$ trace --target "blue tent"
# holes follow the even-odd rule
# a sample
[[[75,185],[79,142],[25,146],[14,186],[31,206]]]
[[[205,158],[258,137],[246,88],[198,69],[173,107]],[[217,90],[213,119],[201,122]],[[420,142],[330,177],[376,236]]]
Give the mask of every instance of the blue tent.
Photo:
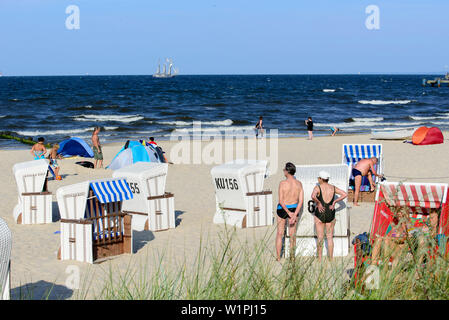
[[[77,156],[88,158],[93,158],[94,154],[92,149],[83,139],[74,137],[73,138],[67,139],[59,143],[59,147],[58,152],[60,154],[64,157]]]
[[[137,162],[156,162],[161,163],[164,161],[160,157],[156,149],[150,146],[143,146],[140,142],[132,141],[128,141],[125,145],[117,154],[111,162],[107,168],[114,170],[120,169],[120,168],[131,165]]]

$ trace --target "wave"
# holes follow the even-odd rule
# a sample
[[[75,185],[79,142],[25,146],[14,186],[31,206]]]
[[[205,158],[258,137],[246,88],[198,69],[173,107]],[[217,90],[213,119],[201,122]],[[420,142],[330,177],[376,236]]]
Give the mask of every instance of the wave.
[[[334,92],[337,90],[335,89],[323,89],[322,91],[327,93],[330,92]]]
[[[237,131],[245,131],[254,130],[254,127],[250,126],[237,126],[233,127],[225,126],[223,127],[203,128],[179,128],[172,131],[172,133],[190,133],[211,132],[219,132],[224,131],[228,132]]]
[[[350,122],[364,122],[379,121],[383,121],[384,119],[383,117],[379,117],[365,118],[359,118],[355,117],[353,118],[349,118],[353,121],[347,121]]]
[[[92,131],[94,130],[94,127],[90,127],[88,128],[77,129],[59,130],[46,130],[24,131],[18,130],[14,131],[14,132],[20,135],[27,136],[50,135],[48,136],[55,135],[70,135]],[[120,127],[107,126],[105,127],[100,127],[104,130],[109,131],[114,131],[118,129]]]
[[[74,120],[77,121],[92,121],[103,122],[110,121],[128,123],[137,121],[145,119],[143,118],[145,117],[138,115],[79,115],[77,116],[73,116]]]
[[[414,101],[415,100],[359,100],[358,103],[361,104],[380,105],[400,104],[402,105],[404,104],[408,104]]]
[[[222,126],[231,126],[234,122],[230,119],[225,119],[227,120],[219,121],[197,121],[202,125]],[[153,123],[161,124],[179,126],[188,126],[193,125],[194,121],[189,122],[185,121],[156,121]]]
[[[370,129],[373,127],[396,126],[418,126],[422,124],[422,122],[414,121],[416,122],[389,122],[369,121],[364,121],[360,122],[353,122],[329,123],[325,124],[319,123],[314,123],[314,126],[319,127],[332,127],[334,126],[340,128],[348,128],[365,127],[366,129]]]
[[[449,115],[445,116],[410,116],[408,117],[412,120],[432,120],[445,119],[449,119]]]

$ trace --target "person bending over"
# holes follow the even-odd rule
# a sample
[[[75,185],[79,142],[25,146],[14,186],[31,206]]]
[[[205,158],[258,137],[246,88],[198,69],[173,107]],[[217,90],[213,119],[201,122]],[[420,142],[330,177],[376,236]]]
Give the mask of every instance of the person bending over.
[[[34,160],[45,159],[45,155],[47,152],[47,151],[44,145],[44,139],[43,137],[39,137],[37,143],[33,145],[33,146],[30,152],[34,156]]]
[[[383,178],[383,175],[378,175],[374,167],[378,162],[378,160],[375,156],[370,158],[361,160],[356,164],[352,170],[352,174],[354,177],[355,184],[354,191],[354,197],[353,202],[354,206],[358,206],[358,199],[363,175],[367,177],[370,183],[370,190],[371,192],[375,190],[375,185],[373,181],[372,174],[380,178]]]

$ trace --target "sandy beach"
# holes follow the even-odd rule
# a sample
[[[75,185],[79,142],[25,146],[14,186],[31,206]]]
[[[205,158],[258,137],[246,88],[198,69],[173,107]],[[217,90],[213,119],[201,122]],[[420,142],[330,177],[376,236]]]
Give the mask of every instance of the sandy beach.
[[[71,261],[59,261],[56,257],[59,246],[59,222],[43,225],[19,225],[14,222],[12,213],[17,201],[17,189],[11,167],[18,162],[32,160],[29,149],[23,150],[0,150],[0,157],[3,169],[0,177],[3,182],[2,209],[1,216],[7,223],[13,234],[13,243],[11,271],[11,292],[13,300],[25,296],[31,291],[34,299],[45,297],[45,292],[54,286],[49,298],[74,298],[74,291],[66,287],[67,271],[69,266],[78,266],[83,274],[99,274],[91,284],[93,290],[101,288],[102,276],[110,266],[124,271],[129,264],[150,262],[152,266],[160,255],[164,256],[163,268],[178,268],[182,265],[189,265],[200,247],[200,243],[207,243],[212,246],[220,241],[219,232],[224,229],[222,225],[213,225],[212,220],[215,209],[215,199],[210,170],[214,165],[198,164],[169,164],[166,190],[175,194],[175,206],[178,222],[177,227],[172,230],[154,233],[149,231],[134,232],[134,254],[119,256],[101,263],[93,265]],[[381,141],[384,149],[384,172],[388,181],[405,181],[449,183],[449,163],[446,158],[449,153],[449,144],[416,146],[398,141]],[[278,142],[278,159],[276,172],[265,181],[265,189],[273,191],[273,209],[277,203],[277,190],[279,182],[282,178],[282,166],[289,161],[297,165],[308,164],[341,164],[341,151],[343,143],[380,143],[370,139],[369,135],[342,135],[334,137],[317,137],[310,142],[303,138],[281,138]],[[49,180],[48,187],[53,194],[53,207],[55,219],[58,215],[58,208],[55,194],[58,187],[87,180],[112,176],[112,171],[103,169],[94,170],[75,165],[79,159],[60,160],[62,181]],[[350,210],[351,239],[358,234],[369,230],[373,212],[374,203],[362,203],[361,206]],[[253,229],[237,229],[236,236],[243,241],[256,242],[268,234],[272,245],[266,254],[274,256],[275,252],[274,245],[275,225]],[[103,146],[106,166],[123,144],[114,143]],[[160,144],[168,155],[176,142],[161,141]],[[344,261],[350,265],[352,254]],[[93,297],[91,292],[86,297]],[[449,133],[445,132],[445,140]]]

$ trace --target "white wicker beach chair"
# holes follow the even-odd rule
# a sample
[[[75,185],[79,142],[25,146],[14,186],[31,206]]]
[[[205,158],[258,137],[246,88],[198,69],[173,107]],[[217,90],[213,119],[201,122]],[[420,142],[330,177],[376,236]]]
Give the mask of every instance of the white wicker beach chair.
[[[264,191],[263,187],[267,172],[268,161],[264,160],[235,160],[215,167],[211,169],[211,173],[215,189],[216,199],[216,211],[213,220],[214,223],[224,223],[242,228],[273,225],[272,191]]]
[[[290,235],[287,233],[285,244],[285,254],[289,255],[289,244],[291,236],[296,236],[296,255],[305,256],[316,256],[317,242],[314,220],[314,203],[311,197],[314,188],[318,183],[317,178],[320,171],[325,170],[330,174],[330,179],[329,183],[347,192],[348,188],[348,169],[347,165],[335,164],[337,165],[312,165],[296,166],[296,178],[301,181],[304,189],[304,203],[303,208],[300,213],[296,235]],[[334,230],[334,256],[345,256],[349,254],[350,232],[350,222],[346,198],[343,202],[339,202],[336,207],[336,220]],[[327,254],[327,242],[325,237],[325,244],[323,247],[323,256]]]
[[[92,263],[98,259],[132,252],[132,243],[131,216],[122,212],[122,202],[127,199],[131,199],[133,195],[125,179],[104,179],[102,180],[88,181],[59,188],[57,192],[57,196],[61,219],[60,251],[57,257],[62,260],[74,260]]]
[[[0,299],[5,300],[10,300],[10,260],[12,245],[12,236],[9,228],[4,220],[0,218]]]
[[[45,159],[40,159],[26,162],[18,163],[13,166],[13,170],[18,190],[18,202],[13,211],[14,220],[19,224],[37,224],[52,223],[52,193],[47,191],[46,188],[47,175],[49,166],[49,161]]]
[[[175,219],[174,196],[172,193],[165,192],[166,179],[168,170],[168,163],[158,163],[138,162],[134,164],[114,171],[113,177],[126,179],[133,194],[133,199],[123,201],[122,211],[133,216],[132,223],[133,230],[140,231],[144,230],[159,231],[175,228]]]

